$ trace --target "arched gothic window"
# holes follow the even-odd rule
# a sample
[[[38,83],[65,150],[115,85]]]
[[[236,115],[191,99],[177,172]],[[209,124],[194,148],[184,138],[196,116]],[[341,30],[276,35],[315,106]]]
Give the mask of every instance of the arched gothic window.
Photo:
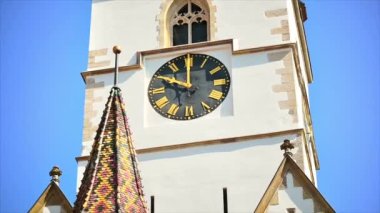
[[[178,45],[193,43],[201,42],[209,40],[209,13],[208,8],[204,5],[202,3],[203,0],[186,0],[188,1],[183,1],[183,3],[174,8],[172,15],[169,20],[170,20],[171,42],[173,46]]]

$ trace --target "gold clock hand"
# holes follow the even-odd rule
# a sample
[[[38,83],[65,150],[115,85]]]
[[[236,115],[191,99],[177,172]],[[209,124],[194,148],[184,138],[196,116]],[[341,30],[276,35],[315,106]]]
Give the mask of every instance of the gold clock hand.
[[[187,54],[186,66],[187,72],[187,82],[185,83],[190,84],[190,56],[191,55]]]
[[[157,78],[162,79],[166,81],[171,84],[173,83],[177,83],[178,85],[186,87],[187,88],[189,88],[193,85],[180,81],[176,80],[174,77],[170,78],[170,77],[161,76],[157,76]]]
[[[173,83],[175,79],[173,78],[171,78],[163,76],[157,76],[157,78],[162,79],[168,82],[169,83]]]

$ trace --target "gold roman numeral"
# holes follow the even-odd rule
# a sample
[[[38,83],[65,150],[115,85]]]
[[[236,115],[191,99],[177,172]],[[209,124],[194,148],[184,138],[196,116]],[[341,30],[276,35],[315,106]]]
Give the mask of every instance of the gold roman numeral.
[[[171,63],[170,65],[169,63],[169,67],[173,72],[177,72],[179,69],[176,65],[175,63]]]
[[[171,115],[175,115],[177,112],[179,108],[179,106],[175,104],[172,104],[169,109],[167,113]]]
[[[168,104],[168,100],[166,96],[165,96],[161,98],[155,102],[157,106],[161,109],[162,108],[166,105]]]
[[[210,110],[210,105],[209,107],[206,103],[202,102],[201,103],[201,104],[204,110],[208,110],[206,111]]]
[[[226,83],[226,79],[215,79],[214,82],[214,86],[225,85]]]
[[[212,90],[210,94],[209,93],[209,97],[214,99],[217,100],[221,99],[221,98],[223,95],[223,93],[219,91],[215,90]]]
[[[212,75],[221,70],[221,68],[222,67],[218,66],[216,67],[210,71],[209,71],[211,75]]]
[[[210,56],[207,56],[202,63],[200,67],[201,68],[203,68],[207,61],[209,57]]]
[[[158,94],[166,92],[165,91],[165,87],[159,87],[161,88],[156,88],[151,90],[151,92],[154,94]]]
[[[185,116],[193,116],[194,114],[193,110],[193,106],[186,106],[185,109]]]
[[[193,67],[193,57],[191,56],[189,57],[190,61],[190,67]],[[185,62],[185,68],[186,66],[188,62],[187,63],[188,59],[186,55]]]

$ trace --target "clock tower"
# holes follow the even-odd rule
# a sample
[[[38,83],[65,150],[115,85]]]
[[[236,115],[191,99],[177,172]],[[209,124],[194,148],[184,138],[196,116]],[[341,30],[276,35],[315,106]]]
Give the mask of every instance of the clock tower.
[[[316,171],[320,168],[314,140],[308,95],[308,86],[313,80],[303,23],[306,19],[305,5],[297,0],[269,1],[265,0],[245,1],[199,0],[151,0],[147,1],[93,0],[92,10],[88,69],[81,73],[86,86],[83,138],[81,156],[77,157],[78,167],[78,188],[81,182],[96,131],[101,120],[103,110],[114,81],[113,67],[115,63],[111,46],[118,45],[125,49],[119,57],[119,87],[124,95],[124,100],[136,151],[145,194],[151,212],[173,213],[220,212],[273,212],[279,211],[334,212],[318,191]],[[292,143],[292,155],[283,153],[280,148],[284,140]]]

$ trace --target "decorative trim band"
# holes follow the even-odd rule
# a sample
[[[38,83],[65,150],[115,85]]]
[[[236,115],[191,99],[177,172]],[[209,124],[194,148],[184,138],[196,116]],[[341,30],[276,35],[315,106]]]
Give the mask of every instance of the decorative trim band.
[[[300,128],[302,129],[294,129],[276,132],[267,133],[254,135],[235,137],[216,140],[211,140],[196,142],[181,144],[164,146],[148,148],[140,149],[136,150],[137,154],[141,154],[157,152],[174,150],[179,149],[190,148],[194,147],[207,146],[221,144],[225,144],[239,142],[247,140],[258,139],[273,137],[290,134],[304,134],[304,129]],[[89,156],[80,156],[75,158],[77,162],[87,160],[89,159]]]

